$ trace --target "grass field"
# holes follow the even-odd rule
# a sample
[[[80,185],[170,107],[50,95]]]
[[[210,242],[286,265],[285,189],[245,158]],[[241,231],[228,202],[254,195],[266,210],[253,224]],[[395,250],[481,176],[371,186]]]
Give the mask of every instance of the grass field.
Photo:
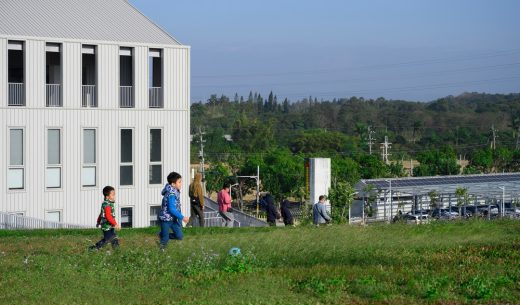
[[[499,303],[520,304],[520,221],[475,222],[436,223],[422,226],[384,225],[365,227],[334,226],[324,227],[226,229],[216,228],[186,230],[186,240],[171,243],[165,253],[158,252],[156,229],[122,230],[119,235],[123,246],[117,251],[105,250],[90,253],[86,248],[100,238],[99,230],[25,231],[0,231],[0,303],[5,304],[379,304],[425,304],[429,303],[450,304],[494,304]],[[244,256],[230,257],[227,253],[232,246],[240,247]]]

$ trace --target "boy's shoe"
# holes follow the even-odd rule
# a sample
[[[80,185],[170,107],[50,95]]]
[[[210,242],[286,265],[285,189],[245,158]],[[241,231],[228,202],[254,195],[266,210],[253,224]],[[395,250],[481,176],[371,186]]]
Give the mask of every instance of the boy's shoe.
[[[91,246],[87,249],[90,251],[98,251],[98,248],[94,245]]]
[[[161,245],[159,249],[161,253],[162,252],[165,252],[165,246]]]

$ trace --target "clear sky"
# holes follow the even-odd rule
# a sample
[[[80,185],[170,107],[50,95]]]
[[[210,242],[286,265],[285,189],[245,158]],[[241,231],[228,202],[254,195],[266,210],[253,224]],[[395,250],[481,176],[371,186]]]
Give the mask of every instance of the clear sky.
[[[130,2],[184,44],[192,46],[192,101],[206,100],[213,93],[234,96],[235,92],[247,98],[250,90],[259,91],[265,98],[271,90],[281,99],[287,97],[292,101],[311,95],[320,99],[356,96],[428,101],[440,97],[468,92],[508,93],[520,91],[520,1],[516,0],[303,0],[130,0]]]

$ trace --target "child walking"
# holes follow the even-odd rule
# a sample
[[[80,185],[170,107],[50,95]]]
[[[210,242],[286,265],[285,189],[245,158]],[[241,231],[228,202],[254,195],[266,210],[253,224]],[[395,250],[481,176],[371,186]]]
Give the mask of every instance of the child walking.
[[[182,179],[181,175],[175,172],[171,172],[167,177],[167,183],[162,191],[163,198],[162,203],[161,210],[158,216],[161,228],[160,237],[160,250],[164,251],[170,239],[183,240],[182,222],[188,223],[189,219],[188,217],[184,217],[181,212],[180,191],[182,187]],[[171,229],[174,234],[169,234]]]
[[[117,223],[115,219],[115,188],[111,186],[107,186],[103,188],[104,201],[101,206],[101,210],[99,215],[97,221],[96,227],[101,227],[103,234],[103,239],[102,239],[94,245],[90,247],[91,250],[100,249],[106,245],[107,243],[111,243],[113,249],[119,248],[119,241],[117,236],[114,230],[120,230],[120,227]]]

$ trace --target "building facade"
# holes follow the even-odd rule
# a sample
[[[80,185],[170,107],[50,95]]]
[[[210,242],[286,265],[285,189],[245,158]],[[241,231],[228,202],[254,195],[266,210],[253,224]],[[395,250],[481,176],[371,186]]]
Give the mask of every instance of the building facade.
[[[185,184],[189,184],[190,76],[190,47],[181,44],[148,19],[124,0],[0,0],[0,211],[66,223],[94,226],[102,199],[101,189],[106,185],[115,186],[117,194],[118,218],[123,227],[143,227],[155,224],[166,175],[175,170],[185,177]],[[185,191],[182,195],[184,214],[189,215],[188,200]]]

